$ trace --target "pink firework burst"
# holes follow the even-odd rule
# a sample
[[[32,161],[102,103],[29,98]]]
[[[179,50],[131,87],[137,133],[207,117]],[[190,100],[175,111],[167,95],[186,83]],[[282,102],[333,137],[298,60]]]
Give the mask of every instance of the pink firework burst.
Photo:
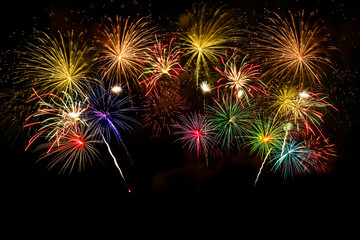
[[[183,135],[178,140],[184,144],[184,147],[188,147],[188,152],[197,152],[197,157],[199,158],[201,154],[207,155],[208,150],[212,148],[215,143],[215,135],[210,121],[207,116],[197,113],[191,113],[186,115],[179,117],[179,123],[178,125],[179,131],[175,132],[175,134]]]

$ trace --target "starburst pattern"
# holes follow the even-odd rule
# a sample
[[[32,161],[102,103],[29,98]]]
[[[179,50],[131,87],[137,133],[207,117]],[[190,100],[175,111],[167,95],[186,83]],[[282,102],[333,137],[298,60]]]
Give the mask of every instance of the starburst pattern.
[[[268,80],[289,81],[301,84],[306,82],[312,85],[321,83],[325,74],[323,66],[333,66],[329,56],[329,51],[336,48],[329,46],[329,36],[325,33],[325,29],[321,26],[319,22],[313,20],[313,12],[307,19],[303,10],[296,16],[290,12],[288,18],[283,17],[273,12],[274,17],[268,17],[269,25],[261,24],[256,37],[255,51],[259,59],[264,59],[263,63],[264,73],[263,78]]]
[[[148,50],[145,54],[145,58],[144,62],[146,67],[143,72],[139,77],[140,80],[144,75],[145,79],[141,82],[146,84],[147,91],[146,95],[148,95],[155,86],[158,80],[163,77],[168,77],[176,80],[179,76],[180,72],[184,70],[180,64],[179,59],[182,52],[179,50],[179,46],[172,47],[173,37],[168,44],[164,44],[155,36],[156,40],[156,44],[154,44],[153,48]]]
[[[97,39],[98,47],[98,55],[96,62],[101,65],[100,74],[105,78],[111,78],[115,77],[116,82],[120,83],[125,82],[128,89],[131,93],[131,86],[139,87],[138,76],[143,72],[144,66],[144,62],[140,60],[144,57],[144,53],[148,47],[152,45],[154,28],[149,27],[149,22],[142,18],[136,21],[130,21],[130,18],[115,17],[115,21],[109,18],[107,25],[104,25],[100,32],[100,35]]]
[[[79,173],[84,169],[86,165],[90,164],[100,155],[99,151],[95,148],[95,144],[101,143],[101,141],[95,139],[89,128],[83,125],[81,125],[75,129],[75,128],[63,137],[58,140],[58,145],[54,147],[52,143],[50,142],[43,143],[38,146],[36,150],[40,151],[51,148],[50,152],[43,153],[39,159],[39,161],[48,161],[47,166],[50,170],[55,167],[59,168],[59,174],[63,174],[67,172],[67,170],[70,175],[76,168]]]
[[[281,171],[282,175],[286,181],[289,176],[292,178],[296,175],[301,175],[307,173],[311,173],[308,167],[309,165],[314,166],[315,164],[311,159],[313,151],[307,148],[307,146],[302,142],[298,142],[294,139],[290,139],[285,145],[284,150],[282,155],[279,150],[275,155],[271,162],[273,164],[272,169],[274,172]]]
[[[250,122],[254,115],[254,111],[252,105],[248,103],[244,106],[238,101],[233,97],[232,93],[225,95],[223,94],[220,102],[215,101],[215,107],[208,106],[209,111],[216,135],[217,142],[220,143],[222,150],[226,145],[228,152],[233,144],[239,149],[241,145],[241,140],[243,139],[250,127]]]
[[[223,76],[216,82],[221,85],[216,86],[219,95],[219,89],[223,87],[231,89],[234,95],[239,99],[245,98],[249,102],[249,96],[254,97],[254,95],[251,91],[256,92],[266,93],[265,86],[262,82],[258,77],[259,73],[259,65],[249,64],[246,62],[247,54],[240,62],[238,59],[239,55],[237,50],[234,50],[230,57],[227,56],[227,53],[225,53],[226,60],[221,58],[222,65],[224,70],[222,70],[218,67],[215,68],[217,72]]]
[[[209,7],[207,4],[199,5],[194,4],[192,12],[188,12],[179,23],[181,29],[180,34],[182,42],[182,48],[184,51],[184,56],[188,57],[185,67],[188,70],[193,63],[195,70],[195,77],[197,87],[198,85],[201,70],[207,75],[209,74],[209,66],[216,64],[227,48],[232,48],[230,43],[239,39],[238,35],[238,31],[235,25],[235,18],[232,12],[221,7],[216,8],[214,7]]]
[[[88,44],[81,41],[81,33],[76,39],[73,32],[71,32],[66,36],[59,32],[58,34],[58,38],[50,36],[45,33],[41,33],[36,39],[37,43],[28,43],[26,46],[24,51],[20,53],[21,63],[16,71],[20,82],[24,84],[27,89],[35,88],[39,94],[50,93],[58,94],[61,92],[72,94],[74,90],[79,93],[83,92],[86,82],[91,82],[94,80],[88,77],[90,70],[89,65],[91,64],[87,61],[87,57],[89,50]]]
[[[189,152],[196,152],[198,158],[202,154],[207,154],[207,152],[215,142],[215,137],[212,124],[211,123],[206,115],[202,115],[198,113],[192,113],[187,115],[179,117],[178,131],[174,133],[182,136],[177,140],[184,144],[184,147],[188,147]]]

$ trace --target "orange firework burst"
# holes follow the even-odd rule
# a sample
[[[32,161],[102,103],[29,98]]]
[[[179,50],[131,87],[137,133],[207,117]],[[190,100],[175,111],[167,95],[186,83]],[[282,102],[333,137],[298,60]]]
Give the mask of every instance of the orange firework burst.
[[[130,81],[132,80],[136,87],[138,86],[138,77],[142,72],[145,64],[139,59],[142,59],[147,48],[153,44],[153,38],[154,28],[148,28],[149,22],[142,18],[136,21],[132,22],[128,18],[124,19],[117,16],[114,23],[109,17],[109,26],[104,25],[97,40],[99,47],[97,60],[102,66],[100,71],[105,78],[115,77],[116,81],[121,83],[122,78],[126,83],[130,92]]]
[[[295,17],[290,11],[290,19],[282,17],[273,12],[274,17],[268,17],[270,25],[261,24],[256,38],[255,51],[260,60],[265,58],[263,65],[265,70],[263,78],[270,80],[279,80],[303,83],[308,80],[310,85],[320,83],[325,74],[322,68],[324,66],[332,66],[328,51],[336,48],[329,46],[329,36],[325,33],[324,28],[319,23],[319,21],[313,21],[312,17],[315,13],[311,13],[309,17],[305,18],[304,10]]]

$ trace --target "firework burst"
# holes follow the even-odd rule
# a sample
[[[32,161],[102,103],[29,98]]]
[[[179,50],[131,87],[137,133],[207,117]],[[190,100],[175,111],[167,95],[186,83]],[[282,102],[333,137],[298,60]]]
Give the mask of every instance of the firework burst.
[[[258,180],[265,163],[269,156],[272,150],[280,147],[281,148],[283,132],[280,123],[269,118],[264,117],[258,118],[252,121],[250,130],[248,132],[248,140],[247,145],[251,145],[250,153],[256,153],[262,157],[264,157],[263,162],[260,168],[253,186],[256,186]]]
[[[164,76],[174,79],[178,78],[181,71],[184,71],[182,67],[179,62],[180,54],[183,53],[179,50],[179,46],[172,47],[173,37],[168,44],[164,44],[155,36],[156,40],[153,49],[149,49],[145,54],[145,64],[149,67],[146,67],[144,71],[139,77],[139,79],[145,75],[146,79],[142,81],[146,84],[147,90],[148,88],[146,95],[148,95],[152,89],[156,86],[157,81]]]
[[[283,136],[283,129],[281,128],[281,124],[277,121],[273,121],[273,119],[265,117],[257,118],[251,121],[251,127],[248,132],[247,139],[248,137],[247,145],[251,146],[250,153],[256,153],[262,157],[268,153],[272,149],[280,147],[281,148]]]
[[[325,74],[322,68],[324,66],[332,66],[328,52],[334,48],[329,46],[329,39],[328,35],[324,33],[324,28],[320,26],[319,21],[313,21],[313,12],[306,18],[303,10],[296,17],[290,12],[290,19],[281,17],[277,14],[273,13],[274,17],[269,17],[269,25],[262,24],[257,34],[255,48],[256,53],[260,59],[264,59],[263,66],[265,70],[263,78],[270,81],[273,80],[289,81],[301,84],[308,80],[310,85],[320,84]]]
[[[321,136],[313,137],[315,136],[310,135],[304,142],[308,149],[312,150],[311,155],[309,158],[313,163],[314,164],[309,164],[308,163],[307,168],[314,167],[316,172],[321,173],[326,173],[329,168],[328,163],[337,156],[337,153],[335,149],[335,144],[330,144],[328,139],[322,139]]]
[[[136,123],[135,119],[126,114],[137,110],[136,108],[130,106],[130,96],[123,97],[122,94],[116,91],[114,92],[114,84],[111,80],[107,85],[102,81],[94,87],[88,85],[88,100],[89,106],[85,116],[90,128],[93,129],[95,135],[99,136],[100,138],[100,134],[104,135],[107,141],[111,141],[112,132],[118,140],[121,140],[121,136],[120,131],[127,132],[132,132],[133,130],[129,123]]]
[[[237,98],[241,99],[244,98],[249,102],[249,96],[254,97],[253,93],[250,92],[252,91],[265,93],[266,95],[265,86],[262,82],[258,77],[259,73],[259,65],[255,65],[246,63],[246,59],[248,55],[243,58],[239,65],[237,50],[234,50],[230,58],[225,51],[226,62],[222,57],[221,61],[225,70],[222,70],[218,67],[215,68],[217,72],[223,76],[223,78],[221,78],[216,82],[221,85],[216,86],[219,95],[219,89],[223,87],[230,88]]]
[[[325,100],[327,96],[321,96],[324,94],[318,93],[313,93],[309,91],[305,90],[299,90],[295,87],[291,87],[287,88],[278,89],[271,97],[273,103],[270,108],[276,111],[275,119],[279,115],[282,117],[288,118],[288,121],[293,121],[299,130],[299,125],[303,125],[307,133],[311,133],[315,135],[315,130],[322,135],[319,127],[323,121],[323,114],[321,110],[327,107],[331,107],[338,110]]]
[[[90,164],[100,155],[98,151],[94,146],[96,143],[100,143],[100,141],[95,139],[88,127],[80,125],[58,140],[58,145],[54,147],[52,143],[48,142],[41,144],[37,147],[37,150],[50,149],[52,150],[42,154],[38,161],[43,160],[48,161],[47,167],[51,169],[56,166],[60,166],[59,174],[63,174],[68,170],[70,175],[76,168],[80,172],[84,169],[87,164]]]
[[[232,12],[233,11],[225,10],[221,7],[217,8],[214,7],[210,8],[207,4],[199,5],[194,4],[193,11],[187,13],[187,15],[183,17],[179,23],[181,30],[180,35],[183,42],[182,48],[184,51],[184,56],[188,56],[185,68],[189,68],[192,63],[195,67],[195,73],[196,85],[198,86],[200,71],[204,71],[207,76],[209,73],[209,65],[215,65],[223,54],[227,48],[231,48],[230,43],[238,39],[238,32],[235,26],[234,16]]]
[[[86,123],[82,117],[84,112],[88,108],[87,99],[83,100],[78,98],[76,91],[72,97],[69,93],[63,92],[62,93],[64,97],[62,98],[54,94],[44,94],[40,95],[34,90],[36,97],[27,102],[38,100],[39,107],[38,111],[27,117],[25,121],[28,121],[35,118],[37,121],[25,124],[24,127],[37,126],[39,127],[37,132],[29,141],[25,150],[27,150],[36,139],[41,136],[45,136],[45,139],[52,142],[47,153],[51,151],[55,144],[59,145],[59,141],[68,134],[74,134],[74,133],[79,125],[86,125]],[[44,100],[46,96],[49,100],[48,101]]]
[[[37,44],[33,44],[29,43],[25,48],[25,51],[21,53],[21,63],[16,70],[20,82],[25,84],[26,89],[36,88],[39,94],[49,93],[60,94],[60,92],[65,92],[71,94],[75,91],[81,93],[84,89],[86,82],[94,81],[86,75],[90,73],[89,63],[86,61],[89,49],[87,44],[81,42],[81,33],[78,38],[75,38],[73,32],[70,32],[67,38],[59,32],[59,39],[50,36],[45,33],[40,34],[43,36],[37,38]]]
[[[232,94],[223,95],[221,99],[221,102],[215,101],[216,105],[214,106],[216,107],[208,106],[209,111],[216,135],[217,142],[222,144],[221,145],[222,150],[226,145],[229,152],[232,145],[235,145],[240,150],[241,140],[249,129],[250,125],[250,122],[253,117],[253,109],[252,105],[248,104],[244,106],[239,102],[241,101],[234,100]]]
[[[151,127],[154,134],[160,134],[165,131],[171,134],[171,129],[178,124],[178,117],[183,112],[188,109],[185,105],[183,99],[177,90],[172,88],[167,87],[163,87],[159,90],[155,89],[151,92],[147,96],[143,104],[143,118],[145,122],[145,127]]]
[[[117,83],[121,84],[123,79],[125,82],[129,91],[131,92],[130,82],[138,87],[138,77],[144,70],[144,62],[139,60],[144,58],[144,53],[148,47],[152,45],[154,28],[148,28],[149,22],[142,18],[132,23],[129,18],[125,19],[117,16],[114,22],[109,18],[109,26],[104,25],[103,29],[100,31],[100,35],[97,39],[98,47],[98,56],[97,61],[101,66],[100,71],[103,77],[106,78],[111,79],[115,77]]]
[[[207,160],[208,149],[209,151],[215,143],[215,136],[213,127],[207,116],[196,113],[191,113],[191,114],[179,117],[178,131],[174,133],[176,134],[183,135],[177,140],[184,144],[184,147],[188,147],[188,152],[196,152],[198,159],[202,153],[204,154],[206,159],[206,165],[208,165]]]
[[[311,173],[307,165],[315,166],[315,163],[311,159],[313,151],[307,148],[304,142],[298,142],[294,139],[290,139],[285,145],[284,151],[280,154],[280,148],[271,161],[273,165],[272,170],[275,172],[281,170],[283,178],[286,180],[289,175],[292,179],[294,175],[299,175],[307,173]]]
[[[86,118],[95,136],[99,138],[101,137],[109,149],[109,153],[113,156],[110,148],[108,144],[111,140],[111,136],[114,135],[124,149],[132,164],[132,158],[124,142],[120,131],[127,132],[133,131],[133,129],[128,123],[138,123],[135,119],[125,114],[135,111],[137,109],[130,106],[130,96],[121,97],[120,91],[114,91],[114,86],[112,80],[108,84],[107,88],[102,80],[99,84],[94,87],[88,86],[89,97],[88,101],[89,103],[89,107],[86,113]],[[124,180],[125,179],[116,161],[114,156],[114,162]],[[115,85],[116,89],[117,90],[119,86]]]

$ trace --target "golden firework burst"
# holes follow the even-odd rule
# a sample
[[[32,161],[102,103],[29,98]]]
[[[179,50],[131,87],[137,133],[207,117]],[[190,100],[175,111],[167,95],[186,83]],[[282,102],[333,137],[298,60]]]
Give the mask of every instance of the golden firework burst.
[[[42,33],[36,38],[37,42],[36,44],[32,43],[27,44],[24,51],[20,53],[20,58],[21,62],[19,66],[16,70],[17,77],[19,78],[21,83],[25,83],[25,88],[28,89],[34,88],[39,94],[48,93],[58,94],[61,92],[65,92],[71,94],[75,90],[81,93],[84,89],[87,81],[88,82],[93,80],[87,76],[91,71],[89,67],[90,63],[86,60],[89,49],[89,45],[81,40],[82,33],[76,39],[72,31],[67,35],[58,32],[58,38]]]
[[[282,82],[289,81],[293,83],[306,84],[311,86],[320,83],[325,76],[324,67],[332,65],[329,54],[330,50],[336,49],[329,45],[329,35],[325,33],[325,28],[321,26],[320,22],[313,19],[314,12],[306,17],[304,11],[300,11],[296,16],[289,11],[290,18],[282,17],[273,12],[274,17],[268,17],[270,25],[261,24],[256,37],[256,42],[254,46],[255,51],[259,59],[264,59],[262,64],[264,71],[263,79],[270,81],[277,80]]]
[[[198,5],[194,4],[192,12],[188,12],[180,18],[179,24],[182,43],[182,49],[184,52],[184,56],[188,57],[185,68],[189,68],[191,64],[194,64],[196,84],[198,87],[200,71],[204,71],[205,75],[209,75],[209,65],[215,65],[223,55],[226,49],[232,48],[230,43],[239,39],[238,35],[239,31],[236,27],[234,15],[232,11],[226,10],[222,7],[214,8],[216,7],[210,7],[206,4]]]
[[[144,57],[144,53],[153,43],[154,28],[149,27],[149,22],[144,17],[136,21],[130,21],[129,17],[125,19],[121,17],[116,17],[114,22],[110,17],[108,20],[109,24],[103,26],[97,39],[98,47],[98,51],[97,62],[101,64],[100,72],[104,78],[115,78],[117,83],[121,84],[123,79],[125,82],[130,92],[130,82],[132,81],[135,86],[139,87],[138,76],[143,72],[144,66],[144,62],[140,60]]]

